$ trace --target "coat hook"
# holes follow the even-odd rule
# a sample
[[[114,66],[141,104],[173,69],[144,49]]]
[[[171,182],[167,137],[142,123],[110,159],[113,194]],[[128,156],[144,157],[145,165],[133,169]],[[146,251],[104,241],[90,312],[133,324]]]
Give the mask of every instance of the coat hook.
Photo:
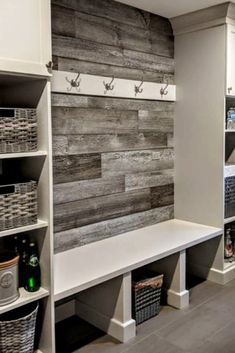
[[[168,94],[168,90],[167,89],[169,85],[167,81],[165,88],[164,86],[164,89],[162,86],[160,90],[161,97],[163,97],[163,96]]]
[[[79,86],[80,88],[81,78],[79,81],[80,73],[78,73],[75,79],[73,79],[69,80],[67,76],[66,79],[66,80],[69,84],[70,82],[70,87],[67,87],[67,91],[71,91],[73,88],[77,88],[75,89],[79,92],[80,91]]]
[[[112,84],[114,80],[114,76],[112,76],[112,78],[110,82],[108,83],[104,81],[103,82],[105,89],[104,93],[105,95],[108,91],[112,91],[114,89],[114,85],[112,85]]]
[[[143,88],[140,87],[143,85],[144,82],[142,77],[142,80],[139,86],[136,86],[135,84],[135,96],[138,96],[136,95],[143,92]]]

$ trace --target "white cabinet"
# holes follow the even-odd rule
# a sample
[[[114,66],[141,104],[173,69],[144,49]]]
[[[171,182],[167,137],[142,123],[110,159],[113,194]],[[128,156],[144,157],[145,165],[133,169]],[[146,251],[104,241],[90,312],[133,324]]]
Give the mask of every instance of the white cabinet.
[[[0,22],[0,71],[5,72],[11,72],[47,76],[49,75],[46,65],[51,61],[51,47],[50,0],[12,0],[10,1],[0,0],[1,17]]]
[[[225,3],[209,9],[200,10],[195,13],[179,16],[171,20],[174,29],[175,39],[175,69],[177,93],[177,99],[175,113],[175,218],[222,228],[228,223],[235,221],[235,217],[226,218],[225,207],[225,182],[224,178],[228,175],[235,175],[233,161],[231,166],[226,163],[235,146],[235,131],[226,131],[225,126],[226,111],[235,104],[235,25],[231,25],[235,20],[235,3]],[[223,284],[235,278],[235,262],[227,263],[224,259],[224,244],[222,240],[218,245],[216,256],[213,256],[211,249],[201,254],[201,264],[194,270],[200,271],[201,276],[218,283]],[[205,258],[210,259],[212,265],[209,269],[205,264]]]
[[[226,85],[226,95],[230,95],[235,96],[235,26],[231,25],[227,25],[227,65],[226,72],[227,76]]]

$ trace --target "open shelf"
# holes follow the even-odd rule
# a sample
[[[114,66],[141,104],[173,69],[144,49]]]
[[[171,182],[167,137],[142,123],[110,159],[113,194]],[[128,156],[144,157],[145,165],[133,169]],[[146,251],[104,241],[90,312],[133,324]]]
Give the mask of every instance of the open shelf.
[[[235,176],[235,164],[229,163],[231,164],[227,163],[225,166],[224,173],[224,177],[226,177]]]
[[[22,158],[31,157],[43,156],[47,156],[47,151],[41,150],[33,152],[14,153],[0,154],[0,159]]]
[[[231,269],[235,268],[235,261],[231,261],[233,262],[224,262],[224,270]]]
[[[235,132],[235,129],[227,129],[226,128],[225,133]]]
[[[15,228],[10,229],[3,231],[0,232],[0,238],[3,237],[15,234],[26,232],[39,229],[44,228],[48,226],[48,222],[47,221],[39,220],[34,224],[21,227]]]
[[[224,220],[224,224],[227,224],[231,222],[235,221],[235,216],[231,216],[233,217],[225,218]]]
[[[20,297],[15,301],[14,302],[4,306],[0,306],[0,314],[2,314],[9,311],[17,308],[24,305],[28,304],[32,302],[46,297],[49,296],[49,291],[41,287],[37,292],[32,292],[34,293],[27,292],[24,288],[20,288],[19,290],[20,294]]]

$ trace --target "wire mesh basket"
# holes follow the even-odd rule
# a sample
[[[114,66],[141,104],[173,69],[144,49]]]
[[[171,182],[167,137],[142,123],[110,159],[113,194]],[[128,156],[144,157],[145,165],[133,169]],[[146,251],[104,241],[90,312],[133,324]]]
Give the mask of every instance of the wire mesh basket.
[[[37,206],[37,181],[31,181],[27,182],[7,185],[0,185],[0,231],[8,229],[15,228],[28,225],[33,224],[37,222],[38,207]]]
[[[147,320],[152,317],[156,316],[159,313],[160,309],[161,290],[163,282],[163,274],[154,277],[150,277],[150,275],[146,275],[143,279],[132,282],[132,313],[137,325]]]
[[[5,314],[0,318],[0,353],[33,353],[34,351],[35,330],[36,326],[36,322],[38,310],[38,304],[32,304],[28,306],[18,309],[14,312]]]
[[[0,153],[7,153],[28,152],[37,150],[37,116],[36,109],[30,109],[8,108],[0,108]]]

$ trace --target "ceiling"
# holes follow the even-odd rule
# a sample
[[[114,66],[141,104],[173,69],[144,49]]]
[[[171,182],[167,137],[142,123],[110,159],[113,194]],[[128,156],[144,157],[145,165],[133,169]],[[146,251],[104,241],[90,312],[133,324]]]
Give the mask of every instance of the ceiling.
[[[115,0],[150,12],[160,15],[164,17],[170,18],[201,9],[226,2],[226,0]],[[230,1],[235,3],[235,0]]]

